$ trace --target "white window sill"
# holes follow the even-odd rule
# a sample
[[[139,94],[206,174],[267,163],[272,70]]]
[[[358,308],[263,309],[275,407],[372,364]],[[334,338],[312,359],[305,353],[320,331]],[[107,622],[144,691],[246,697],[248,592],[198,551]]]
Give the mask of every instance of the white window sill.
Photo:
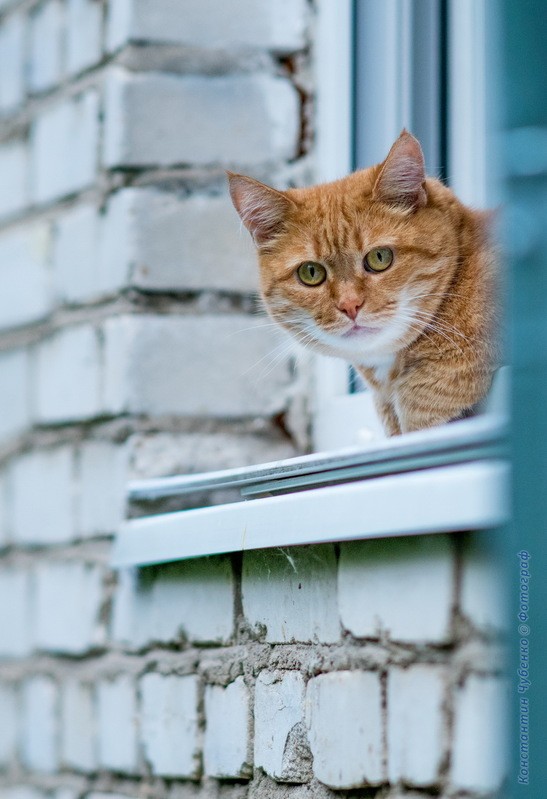
[[[260,497],[234,503],[161,514],[127,521],[119,532],[113,551],[113,564],[118,567],[152,564],[194,557],[262,548],[416,534],[441,533],[494,528],[506,523],[509,514],[508,497],[509,466],[503,456],[506,427],[502,417],[488,415],[401,437],[357,449],[303,457],[261,466],[200,475],[141,481],[129,487],[132,499],[171,497],[191,491],[239,486],[244,494]]]

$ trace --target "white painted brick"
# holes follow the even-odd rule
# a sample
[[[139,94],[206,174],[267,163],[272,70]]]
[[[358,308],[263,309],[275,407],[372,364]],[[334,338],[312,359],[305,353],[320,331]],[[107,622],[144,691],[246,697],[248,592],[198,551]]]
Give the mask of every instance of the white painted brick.
[[[30,370],[28,350],[21,350],[0,352],[0,383],[2,390],[0,397],[0,439],[6,439],[20,433],[29,426],[31,420],[30,409],[30,389],[29,384]]]
[[[388,674],[387,703],[388,711],[387,722],[388,776],[392,783],[402,782],[416,786],[429,786],[437,782],[442,761],[445,743],[443,719],[443,705],[445,689],[445,675],[438,666],[417,664],[406,669],[392,668]]]
[[[158,290],[216,290],[254,292],[258,287],[258,273],[255,253],[250,238],[243,235],[232,205],[227,197],[195,196],[182,200],[171,193],[147,190],[135,192],[134,215],[134,268],[131,284],[147,289]],[[214,230],[214,238],[209,234]]]
[[[131,647],[140,648],[153,642],[166,642],[179,640],[181,636],[198,643],[227,643],[233,634],[234,616],[234,590],[231,564],[229,558],[211,558],[190,560],[164,566],[149,572],[134,572],[124,571],[120,573],[114,601],[113,635],[116,640]]]
[[[3,20],[0,29],[0,62],[2,66],[0,73],[0,113],[14,111],[24,100],[24,77],[25,55],[24,51],[25,21],[23,14],[13,14]],[[15,188],[12,184],[11,189]]]
[[[82,654],[90,649],[100,641],[99,615],[102,601],[102,573],[100,567],[88,565],[82,562],[57,562],[47,561],[37,567],[35,575],[35,644],[39,649],[75,654]]]
[[[227,0],[220,5],[214,0],[186,0],[183,14],[178,0],[155,0],[154,4],[146,0],[119,0],[109,5],[107,43],[110,49],[117,49],[129,40],[145,40],[176,43],[210,49],[221,49],[232,48],[251,49],[266,48],[283,52],[295,51],[305,46],[307,11],[305,0],[276,0],[275,4],[266,0]]]
[[[62,51],[63,11],[60,0],[51,0],[38,6],[30,17],[30,47],[29,70],[29,86],[32,91],[37,92],[51,88],[60,81],[62,70]]]
[[[61,216],[56,223],[53,261],[55,293],[60,301],[66,303],[79,303],[92,298],[97,292],[98,232],[98,216],[96,208],[90,205],[81,205]]]
[[[13,762],[16,754],[19,731],[19,719],[20,713],[18,705],[18,695],[16,686],[8,683],[0,683],[0,766],[7,767]]]
[[[100,344],[98,331],[91,325],[81,325],[61,330],[39,344],[36,349],[36,417],[41,422],[57,422],[89,418],[97,415],[102,411],[101,394],[101,371]]]
[[[507,589],[503,584],[500,562],[493,553],[492,548],[486,547],[484,543],[475,538],[467,544],[464,554],[462,567],[461,590],[461,611],[478,630],[485,631],[507,630]]]
[[[22,140],[14,140],[0,144],[0,173],[2,177],[0,184],[0,217],[12,215],[24,209],[28,202],[28,152],[26,142]]]
[[[101,5],[94,0],[68,0],[67,11],[67,69],[69,73],[75,73],[94,65],[101,57],[101,26],[102,22]]]
[[[128,284],[131,266],[134,258],[134,236],[133,211],[134,199],[139,190],[131,189],[126,189],[111,195],[100,224],[99,255],[96,290],[100,294],[111,294]]]
[[[338,591],[342,625],[357,637],[373,637],[388,635],[391,639],[410,642],[443,641],[449,637],[451,613],[454,591],[454,556],[449,536],[432,535],[419,537],[350,543],[342,545],[340,558]]]
[[[330,787],[346,789],[379,784],[385,780],[383,764],[381,692],[379,675],[375,673],[344,671],[321,675],[309,681],[306,696],[306,714],[310,745],[313,756],[313,771],[318,780]]]
[[[307,745],[304,718],[304,702],[305,688],[302,675],[296,671],[280,672],[272,672],[262,671],[256,681],[254,713],[254,764],[276,780],[293,783],[306,782],[312,777],[311,768],[311,758]]]
[[[61,759],[63,764],[76,770],[91,771],[96,768],[95,739],[95,721],[92,688],[88,685],[71,680],[62,687],[61,698]]]
[[[0,295],[0,327],[13,327],[23,325],[43,318],[52,307],[52,296],[48,266],[51,249],[51,234],[49,225],[45,223],[37,223],[6,232],[0,236],[0,259],[3,289]]]
[[[296,454],[295,447],[287,438],[266,427],[252,432],[244,432],[238,429],[231,432],[163,433],[148,432],[131,436],[131,479],[195,472],[217,470],[267,462],[291,457]]]
[[[105,361],[105,412],[116,413],[125,411],[154,415],[199,415],[221,418],[253,415],[268,416],[279,412],[285,407],[290,375],[287,361],[280,361],[260,380],[253,367],[268,362],[279,338],[258,319],[244,315],[170,316],[159,317],[148,315],[122,317],[106,321],[104,328],[106,350]]]
[[[493,677],[481,677],[470,674],[463,687],[456,693],[454,725],[454,733],[451,784],[456,790],[486,792],[494,792],[500,785],[505,775],[508,761],[507,750],[507,686],[505,682]]]
[[[0,471],[0,549],[8,544],[10,536],[9,517],[10,504],[9,493],[9,481],[6,471]]]
[[[243,611],[247,620],[251,625],[264,625],[267,642],[289,643],[293,641],[333,643],[339,640],[341,633],[336,603],[336,564],[333,546],[324,546],[252,551],[244,554],[242,584]]]
[[[222,779],[250,777],[252,773],[252,765],[250,755],[250,745],[249,724],[250,720],[249,701],[249,692],[241,675],[226,687],[210,685],[205,689],[205,710],[206,724],[204,746],[204,769],[206,775]]]
[[[136,795],[132,794],[132,795],[108,792],[96,792],[94,791],[90,793],[86,793],[85,799],[138,799],[138,794]]]
[[[82,190],[94,182],[97,162],[99,125],[98,110],[98,98],[96,90],[89,90],[78,97],[63,101],[52,108],[48,108],[32,125],[31,134],[31,192],[33,200],[37,202],[45,202]]]
[[[31,587],[29,572],[18,568],[11,567],[0,570],[0,657],[22,657],[28,654],[31,648],[31,622],[30,593]]]
[[[192,778],[198,775],[199,766],[197,737],[198,733],[197,705],[198,701],[198,679],[195,675],[185,676],[166,676],[150,673],[144,676],[140,682],[142,702],[141,713],[141,736],[146,758],[150,765],[154,774]]]
[[[3,789],[2,799],[50,799],[47,793],[30,786],[24,786],[17,786]]]
[[[295,90],[287,80],[269,75],[193,76],[178,76],[162,74],[133,75],[115,68],[107,81],[105,105],[104,160],[108,167],[154,164],[163,165],[183,163],[206,164],[222,162],[249,164],[295,157],[299,131],[299,101]]]
[[[99,765],[115,771],[132,773],[136,771],[138,758],[137,751],[137,713],[135,687],[132,679],[124,674],[112,680],[104,680],[99,683],[97,688],[98,710],[98,759]]]
[[[112,534],[116,532],[125,516],[127,485],[127,469],[128,451],[126,445],[100,441],[90,441],[81,444],[79,456],[79,503],[77,528],[80,535],[87,537],[97,535]]]
[[[12,482],[12,534],[15,541],[24,544],[46,544],[70,541],[74,535],[73,503],[72,490],[73,456],[70,447],[60,447],[55,449],[31,452],[18,458],[10,469],[10,478]]]
[[[56,685],[50,678],[42,676],[36,676],[25,682],[22,689],[23,711],[23,729],[21,755],[23,762],[28,768],[42,772],[53,773],[58,768],[57,735],[57,715],[58,693]]]

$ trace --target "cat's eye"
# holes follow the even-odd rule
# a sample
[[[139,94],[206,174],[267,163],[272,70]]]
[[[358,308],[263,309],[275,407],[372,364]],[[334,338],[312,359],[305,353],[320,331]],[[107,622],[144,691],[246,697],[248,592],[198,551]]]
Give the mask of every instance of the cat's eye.
[[[298,267],[297,272],[298,277],[302,283],[308,286],[317,286],[323,283],[327,276],[327,272],[324,266],[318,263],[312,262],[304,262]]]
[[[387,269],[393,263],[393,251],[388,248],[374,248],[365,256],[364,265],[366,270],[372,272],[381,272]]]

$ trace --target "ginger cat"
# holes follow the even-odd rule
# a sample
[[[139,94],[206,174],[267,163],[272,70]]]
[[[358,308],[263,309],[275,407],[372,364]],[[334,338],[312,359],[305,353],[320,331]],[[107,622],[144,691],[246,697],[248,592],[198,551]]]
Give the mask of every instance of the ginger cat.
[[[341,357],[353,364],[372,389],[377,409],[389,436],[418,430],[468,416],[488,392],[497,357],[496,326],[496,261],[488,232],[488,215],[465,207],[438,179],[426,178],[421,144],[409,133],[403,130],[383,163],[354,173],[338,181],[303,189],[278,191],[248,177],[228,172],[232,200],[243,222],[252,235],[258,251],[262,295],[270,315],[302,343],[328,355]]]

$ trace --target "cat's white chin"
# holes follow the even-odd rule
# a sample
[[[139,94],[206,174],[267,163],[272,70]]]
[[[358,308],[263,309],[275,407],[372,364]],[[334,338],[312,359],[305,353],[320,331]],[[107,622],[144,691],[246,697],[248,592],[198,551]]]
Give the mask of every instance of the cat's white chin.
[[[348,360],[355,364],[365,365],[374,364],[383,359],[394,354],[404,346],[404,341],[408,326],[396,318],[380,326],[364,325],[356,324],[348,330],[338,333],[330,333],[322,329],[314,323],[307,329],[310,335],[308,342],[312,336],[318,346],[324,353]]]

